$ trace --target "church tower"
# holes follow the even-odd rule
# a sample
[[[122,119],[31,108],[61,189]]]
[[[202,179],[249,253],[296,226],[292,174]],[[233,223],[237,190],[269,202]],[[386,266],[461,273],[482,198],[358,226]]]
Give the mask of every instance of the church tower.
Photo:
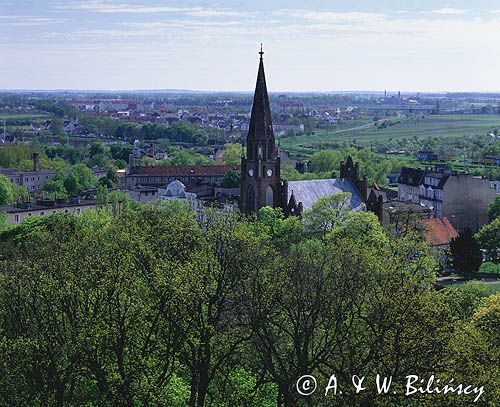
[[[242,156],[241,164],[240,209],[242,213],[250,214],[255,213],[261,208],[265,206],[277,207],[282,205],[280,181],[280,161],[276,150],[269,99],[267,90],[264,70],[262,45],[261,44],[260,60],[250,121],[246,144],[246,158]]]

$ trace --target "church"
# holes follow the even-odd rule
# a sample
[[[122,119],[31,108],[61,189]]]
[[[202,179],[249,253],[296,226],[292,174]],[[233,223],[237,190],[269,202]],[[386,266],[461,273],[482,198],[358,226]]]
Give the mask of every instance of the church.
[[[242,153],[241,164],[240,203],[240,212],[247,214],[256,214],[261,207],[268,206],[276,208],[282,208],[286,216],[301,216],[304,211],[310,209],[315,202],[322,197],[347,192],[351,194],[350,206],[352,211],[358,211],[365,210],[368,188],[366,176],[361,178],[359,172],[359,164],[353,162],[351,157],[341,163],[338,179],[334,172],[332,178],[300,181],[288,181],[280,178],[280,163],[279,152],[276,147],[269,99],[267,90],[263,59],[264,53],[261,48],[259,65],[248,133],[246,141],[246,157]]]

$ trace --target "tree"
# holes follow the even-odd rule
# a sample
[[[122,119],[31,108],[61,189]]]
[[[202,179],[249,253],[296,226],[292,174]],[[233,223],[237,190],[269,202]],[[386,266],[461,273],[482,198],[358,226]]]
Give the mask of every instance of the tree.
[[[495,218],[488,224],[484,225],[476,235],[476,237],[480,244],[483,249],[487,250],[488,254],[491,256],[491,260],[495,263],[500,263],[500,215]]]
[[[58,172],[55,177],[51,180],[46,181],[43,186],[43,190],[49,193],[52,197],[57,198],[62,198],[66,197],[68,193],[66,189],[64,184],[66,176],[62,172]]]
[[[105,153],[105,146],[99,141],[94,141],[90,146],[90,153],[91,157],[93,157],[100,154],[100,155],[104,155]]]
[[[478,271],[483,261],[480,245],[475,239],[471,229],[466,229],[458,235],[459,236],[451,240],[450,244],[451,260],[451,264],[457,272],[462,274],[464,277],[469,278],[474,273]]]
[[[129,156],[132,152],[133,148],[133,146],[129,144],[113,144],[110,148],[111,157],[116,160],[122,160],[126,162],[128,162],[129,158]]]
[[[314,172],[338,171],[340,163],[343,159],[342,155],[339,151],[331,150],[324,150],[315,153],[311,156],[310,161],[310,170]]]
[[[241,161],[241,156],[242,154],[241,149],[241,145],[233,143],[234,144],[225,144],[222,159],[223,163],[227,165],[239,165]]]
[[[4,175],[0,175],[0,205],[6,205],[12,203],[14,199],[14,187],[10,180],[6,177]]]
[[[56,117],[52,119],[50,125],[50,131],[55,135],[59,135],[63,132],[64,128],[64,124],[62,119],[57,117]]]
[[[305,211],[304,216],[304,221],[307,229],[313,232],[325,232],[332,229],[343,221],[350,209],[351,193],[340,193],[338,194],[332,195],[320,198],[315,202],[310,210]]]
[[[235,188],[239,187],[240,183],[240,179],[241,175],[240,171],[235,170],[231,170],[226,173],[226,174],[223,179],[221,185],[225,188]]]
[[[64,186],[66,190],[69,195],[80,195],[82,191],[96,187],[97,181],[93,173],[89,168],[82,164],[78,164],[71,167],[64,181]]]
[[[96,203],[98,207],[102,207],[106,209],[108,208],[109,199],[108,194],[108,189],[107,185],[102,185],[102,184],[98,186],[97,191],[96,199]]]
[[[488,215],[490,222],[494,221],[496,218],[500,217],[500,195],[497,195],[494,202],[489,206],[488,211]]]

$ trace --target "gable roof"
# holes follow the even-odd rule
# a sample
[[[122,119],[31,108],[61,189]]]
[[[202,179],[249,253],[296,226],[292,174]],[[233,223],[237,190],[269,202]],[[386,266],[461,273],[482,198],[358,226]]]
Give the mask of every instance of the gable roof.
[[[423,219],[422,224],[424,228],[424,235],[426,243],[433,246],[448,245],[452,239],[457,237],[458,233],[453,227],[447,218],[438,219],[436,218],[432,218],[430,219]]]
[[[422,182],[424,175],[425,171],[420,169],[411,168],[407,167],[403,167],[401,170],[400,175],[398,179],[398,183],[403,184],[415,186],[419,186]]]
[[[357,189],[349,179],[318,179],[316,180],[292,181],[288,181],[288,185],[287,202],[289,202],[292,195],[293,194],[297,202],[302,202],[304,210],[311,209],[312,206],[319,198],[331,195],[347,192],[352,194],[350,205],[352,211],[359,211],[363,210],[363,200]]]

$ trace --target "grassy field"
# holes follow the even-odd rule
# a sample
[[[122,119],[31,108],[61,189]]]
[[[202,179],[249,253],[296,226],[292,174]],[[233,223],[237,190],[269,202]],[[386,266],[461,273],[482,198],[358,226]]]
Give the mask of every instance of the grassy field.
[[[382,128],[375,126],[332,132],[323,132],[319,131],[312,135],[303,135],[280,140],[281,144],[285,149],[298,150],[319,144],[341,142],[355,139],[356,143],[368,145],[371,141],[387,141],[391,139],[399,139],[403,137],[411,138],[415,137],[419,138],[432,136],[437,138],[485,134],[500,127],[500,115],[430,115],[416,118],[389,118],[388,120],[392,125]],[[358,127],[359,123],[353,123],[352,127]],[[344,126],[350,123],[346,122]]]
[[[16,113],[18,114],[10,113],[0,113],[0,120],[7,119],[5,120],[14,119],[35,119],[46,118],[50,116],[46,114],[36,113]]]

